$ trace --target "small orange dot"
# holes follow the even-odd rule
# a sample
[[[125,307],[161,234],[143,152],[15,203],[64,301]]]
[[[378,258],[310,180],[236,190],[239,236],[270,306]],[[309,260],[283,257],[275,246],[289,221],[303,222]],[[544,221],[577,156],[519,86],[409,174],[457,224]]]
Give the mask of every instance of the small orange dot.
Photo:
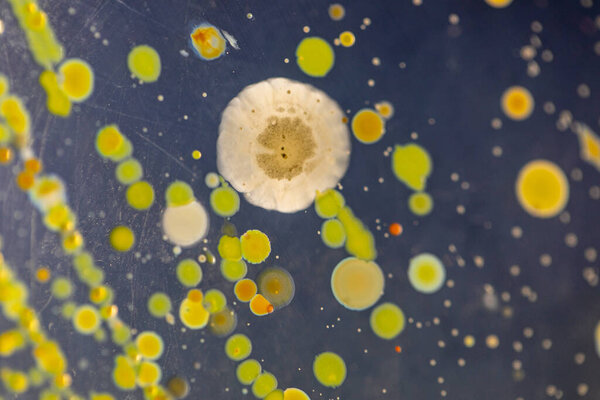
[[[402,348],[398,345],[394,347],[396,348],[395,349],[396,353],[400,353],[402,352]]]
[[[395,223],[390,224],[389,229],[389,233],[394,236],[398,236],[402,234],[403,230],[403,228],[401,224],[395,222]]]
[[[24,164],[25,169],[30,172],[34,174],[36,174],[41,171],[42,167],[41,161],[35,158],[31,158],[27,160],[26,160]]]
[[[31,172],[27,171],[22,171],[17,175],[16,182],[20,189],[24,191],[28,190],[33,186],[34,182],[34,176]]]
[[[13,153],[11,149],[7,147],[0,147],[0,164],[6,164],[12,161],[13,155]]]
[[[36,278],[40,283],[44,283],[47,282],[50,278],[51,273],[49,269],[45,267],[41,267],[37,269],[36,274]]]
[[[342,119],[343,124],[344,123],[348,123],[348,121],[349,121],[347,117],[344,116]]]
[[[203,296],[202,292],[198,289],[193,289],[188,292],[188,299],[193,302],[201,302],[203,298]]]

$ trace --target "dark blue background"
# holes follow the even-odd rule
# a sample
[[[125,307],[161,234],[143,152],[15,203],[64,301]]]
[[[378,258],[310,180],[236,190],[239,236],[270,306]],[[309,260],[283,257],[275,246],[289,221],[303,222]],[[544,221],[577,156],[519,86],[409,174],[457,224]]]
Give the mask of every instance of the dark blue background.
[[[590,385],[587,399],[600,398],[599,359],[594,350],[593,329],[600,318],[600,293],[583,279],[582,269],[598,264],[585,261],[584,249],[599,243],[599,203],[589,198],[588,189],[599,182],[599,171],[580,160],[577,138],[573,133],[557,131],[557,115],[548,115],[541,109],[545,101],[553,101],[558,111],[570,109],[576,118],[598,131],[600,58],[592,50],[599,36],[593,22],[599,8],[586,9],[577,2],[516,1],[507,9],[491,9],[482,0],[426,1],[417,8],[408,0],[344,1],[347,16],[339,22],[330,21],[327,1],[40,1],[69,57],[85,58],[93,66],[97,80],[93,95],[67,119],[53,117],[45,110],[45,98],[37,80],[41,70],[32,60],[22,33],[5,2],[0,3],[0,15],[7,30],[0,36],[0,70],[10,77],[13,91],[23,97],[32,115],[34,146],[49,172],[56,172],[67,181],[69,200],[79,218],[89,249],[115,289],[121,317],[137,330],[156,329],[165,339],[167,350],[160,361],[166,379],[176,373],[194,379],[190,399],[240,399],[242,387],[235,378],[235,364],[224,356],[223,341],[206,332],[181,332],[181,323],[173,327],[149,316],[145,304],[152,291],[168,291],[176,304],[186,295],[174,276],[175,259],[157,224],[164,206],[163,191],[176,178],[192,183],[196,195],[206,205],[209,191],[203,183],[205,173],[216,170],[215,149],[221,110],[245,85],[278,75],[317,85],[352,113],[381,99],[391,101],[396,111],[381,142],[368,146],[354,141],[348,174],[342,179],[343,193],[358,217],[362,219],[376,235],[378,262],[390,277],[383,300],[397,302],[409,317],[430,326],[419,329],[412,322],[396,340],[388,342],[374,336],[368,326],[369,312],[350,312],[333,300],[328,279],[335,264],[347,255],[344,251],[325,248],[316,233],[322,223],[312,209],[289,215],[257,209],[244,201],[232,221],[242,232],[255,227],[270,235],[273,250],[267,264],[281,264],[295,277],[297,295],[291,305],[265,318],[255,318],[244,305],[235,307],[239,317],[238,331],[247,333],[254,343],[253,356],[275,374],[281,387],[298,386],[317,399],[439,399],[443,389],[449,399],[545,399],[546,386],[555,385],[567,398],[576,398],[577,384]],[[117,348],[74,333],[70,323],[55,315],[59,302],[31,276],[39,265],[49,265],[54,274],[76,278],[56,236],[46,230],[24,195],[15,187],[11,168],[0,169],[0,232],[7,261],[30,286],[32,300],[51,336],[59,338],[74,375],[74,388],[82,394],[91,389],[115,391],[110,376]],[[572,221],[530,218],[515,201],[514,182],[518,171],[531,158],[552,159],[568,174],[577,167],[584,173],[582,182],[570,180],[571,194],[567,209]],[[104,162],[96,154],[93,141],[99,126],[116,122],[134,144],[134,154],[157,191],[157,203],[148,212],[135,212],[124,204],[124,190],[114,178],[114,164]],[[427,186],[435,201],[434,213],[421,219],[413,217],[406,206],[410,191],[393,177],[386,147],[409,142],[411,132],[418,132],[418,141],[431,152],[435,168]],[[332,41],[344,29],[356,33],[356,45],[350,48],[335,47],[336,64],[325,79],[309,78],[295,66],[294,51],[309,25],[310,33]],[[421,295],[411,288],[406,277],[408,259],[424,250],[441,256],[454,283],[434,295]],[[205,20],[236,36],[240,46],[219,59],[206,63],[193,55],[187,40],[191,27]],[[164,69],[157,83],[133,87],[125,59],[133,45],[149,44],[159,51]],[[317,353],[334,350],[347,361],[348,379],[338,390],[319,386],[312,374],[312,360]],[[508,120],[500,113],[499,98],[507,87],[518,84],[530,89],[537,103],[533,115],[523,123]],[[128,224],[137,232],[138,246],[123,257],[112,252],[107,242],[108,231],[116,224]],[[537,59],[541,74],[530,79],[518,49],[530,42],[532,20],[544,25]],[[510,301],[501,304],[512,309],[512,317],[489,311],[481,304],[484,284],[491,284],[497,293],[509,292]],[[202,288],[219,287],[231,298],[232,285],[224,283],[216,266],[205,265]],[[212,214],[208,248],[215,252],[222,220]],[[405,225],[402,237],[383,238],[387,225],[395,220]],[[485,348],[485,336],[496,333],[501,341],[497,350]],[[0,359],[0,365],[31,366],[31,359]],[[513,379],[512,361],[521,360],[525,379]],[[577,84],[588,83],[592,96],[588,100],[577,96]],[[447,16],[457,14],[460,34],[452,36]],[[564,235],[573,232],[580,238],[575,249],[565,246]],[[520,292],[524,285],[538,293],[537,302],[530,302]],[[539,256],[548,252],[554,260],[549,268],[540,267]],[[464,348],[463,336],[473,334],[478,341],[473,349]],[[539,52],[549,48],[555,56],[551,63],[542,62]],[[515,240],[510,233],[512,226],[521,226],[525,235]],[[510,265],[521,265],[521,276],[511,278]],[[489,122],[498,116],[504,127],[494,131]],[[477,254],[486,261],[481,270],[472,263]],[[183,256],[198,256],[201,246],[184,251]],[[203,151],[199,162],[190,158],[192,149]],[[574,354],[585,353],[583,365],[575,365]],[[502,157],[491,156],[494,145],[503,147]],[[76,366],[83,357],[91,363],[84,371]],[[84,301],[86,293],[80,284],[75,299]],[[359,29],[364,17],[373,20],[366,30]],[[533,338],[523,337],[523,328],[534,328]],[[524,351],[514,352],[512,342],[521,341]],[[464,268],[457,266],[457,254],[467,260]],[[543,338],[553,342],[550,350],[542,349]],[[144,263],[134,253],[152,254]],[[465,215],[456,213],[457,204],[465,205]],[[89,28],[95,27],[102,37],[96,40]],[[460,174],[460,181],[450,181],[452,171]],[[259,267],[250,267],[249,276],[256,277]],[[371,58],[381,58],[381,66],[372,66]],[[462,190],[459,182],[470,182],[470,189]],[[12,326],[0,318],[0,329]],[[457,246],[457,254],[449,252],[449,244]],[[466,359],[466,366],[458,367],[458,358]],[[126,398],[142,398],[139,390]]]

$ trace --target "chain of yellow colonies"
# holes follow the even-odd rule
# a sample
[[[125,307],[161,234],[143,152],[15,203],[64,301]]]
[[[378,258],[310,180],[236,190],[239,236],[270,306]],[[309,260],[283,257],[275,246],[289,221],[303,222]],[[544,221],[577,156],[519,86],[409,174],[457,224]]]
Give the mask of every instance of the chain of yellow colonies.
[[[271,372],[264,371],[255,379],[252,385],[252,393],[256,398],[263,399],[272,392],[277,389],[278,382],[275,376]]]
[[[28,376],[24,372],[7,368],[0,368],[0,378],[5,388],[10,392],[17,394],[21,394],[27,391],[30,387]]]
[[[62,60],[64,52],[62,46],[56,39],[47,17],[44,11],[40,9],[36,1],[30,0],[9,0],[12,6],[13,12],[26,36],[30,50],[36,62],[45,69],[51,69]]]
[[[228,338],[225,344],[225,352],[228,358],[234,361],[241,361],[247,358],[251,354],[252,350],[252,344],[250,340],[246,335],[242,334],[235,334]]]
[[[409,208],[412,213],[418,216],[426,216],[432,211],[433,207],[433,199],[428,193],[424,192],[417,192],[410,195],[408,202]]]
[[[15,329],[5,331],[0,334],[0,357],[8,357],[16,352],[25,348],[25,337],[21,331]]]
[[[203,293],[198,289],[191,289],[188,293],[187,297],[180,303],[179,314],[180,319],[183,324],[190,329],[196,330],[204,328],[207,324],[210,316],[210,314],[205,308],[203,302]]]
[[[1,123],[0,124],[0,145],[7,145],[11,143],[13,138],[13,135],[10,129],[7,124]],[[5,163],[10,160],[5,156],[4,155],[0,161],[0,163]]]
[[[117,125],[113,124],[101,127],[96,136],[95,146],[98,153],[102,158],[108,159],[114,162],[118,162],[130,156],[133,150],[133,147],[131,143],[122,133]]]
[[[132,361],[129,360],[126,356],[122,355],[118,355],[115,359],[115,366],[113,370],[113,380],[118,389],[129,391],[130,390],[134,390],[136,386],[136,372]]]
[[[252,264],[257,264],[263,262],[270,255],[271,249],[270,241],[267,235],[258,230],[248,230],[240,237],[241,247],[241,253],[243,258],[248,262]]]
[[[560,167],[547,160],[539,159],[528,162],[520,171],[515,184],[516,195],[519,202],[526,212],[535,217],[542,218],[550,218],[556,216],[563,210],[567,203],[569,198],[569,185],[566,176]]]
[[[137,349],[142,357],[148,360],[155,360],[161,357],[163,353],[164,349],[164,344],[162,339],[159,335],[152,331],[144,331],[139,334],[136,338],[135,342]]]
[[[211,191],[210,202],[211,207],[216,214],[222,217],[231,217],[239,211],[240,205],[240,199],[238,193],[229,186],[225,185]]]
[[[64,372],[67,368],[67,363],[59,344],[47,339],[34,309],[27,305],[27,288],[18,279],[10,267],[4,261],[2,253],[0,253],[0,304],[6,318],[17,322],[17,330],[5,332],[0,338],[0,355],[9,355],[18,350],[27,343],[31,344],[33,348],[32,355],[38,367],[45,374],[49,374],[50,379],[66,379]],[[39,384],[46,378],[36,379]],[[20,381],[20,377],[15,377]],[[17,384],[20,382],[11,382]]]
[[[40,84],[46,93],[46,106],[49,112],[62,117],[66,117],[70,115],[72,105],[70,100],[63,90],[60,89],[57,76],[52,70],[45,70],[40,74],[39,81]]]
[[[29,143],[30,135],[30,117],[29,113],[25,107],[23,101],[18,97],[14,95],[9,95],[0,99],[0,115],[15,135],[13,139],[13,144],[18,148],[26,147]]]
[[[519,121],[526,119],[530,116],[534,109],[534,99],[529,90],[520,86],[513,86],[506,89],[501,98],[501,107],[506,116],[512,120]]]
[[[253,359],[247,359],[239,364],[236,369],[236,376],[239,382],[243,385],[249,385],[253,383],[255,379],[259,376],[262,371],[261,364],[257,360]]]
[[[205,23],[194,28],[194,29],[190,35],[190,41],[195,52],[200,58],[208,61],[213,60],[222,56],[226,48],[226,41],[219,29],[212,25]]]
[[[142,361],[138,367],[137,376],[137,384],[142,388],[157,384],[160,380],[162,376],[162,371],[158,364],[150,361]]]
[[[408,272],[409,281],[416,291],[426,294],[430,294],[440,290],[445,281],[446,275],[446,270],[443,264],[435,255],[427,253],[422,253],[412,258],[409,263]]]
[[[369,109],[361,109],[354,116],[351,123],[352,132],[357,140],[365,144],[371,144],[380,140],[385,133],[385,123],[381,116],[376,111]]]
[[[247,272],[247,266],[244,260],[239,260],[235,261],[223,259],[220,264],[220,270],[222,275],[227,281],[232,282],[236,282],[242,279],[246,276]]]
[[[338,354],[331,352],[323,352],[315,357],[313,364],[313,372],[316,379],[324,386],[334,388],[338,387],[346,380],[346,366],[344,361]]]
[[[115,170],[115,175],[117,179],[121,184],[126,185],[130,185],[140,180],[143,176],[143,169],[141,163],[136,159],[132,157],[120,162],[117,166]]]
[[[242,257],[242,248],[240,239],[238,237],[223,235],[220,239],[218,245],[218,252],[220,256],[223,260],[234,261],[240,261]]]
[[[409,188],[415,191],[423,191],[426,186],[427,179],[431,173],[433,168],[432,160],[427,150],[415,143],[410,143],[404,146],[396,145],[392,155],[392,170],[397,178]]]
[[[94,74],[92,68],[88,63],[81,59],[73,58],[74,59],[69,59],[62,63],[58,70],[59,74],[59,84],[61,89],[72,102],[79,103],[85,101],[92,94],[94,87]]]
[[[372,310],[370,317],[370,326],[373,332],[382,339],[390,340],[395,338],[404,330],[405,324],[405,317],[403,311],[395,304],[387,302],[379,305]]]
[[[374,260],[377,256],[377,251],[375,247],[375,241],[373,235],[369,230],[359,219],[355,217],[351,209],[346,206],[341,209],[338,214],[337,217],[343,226],[346,233],[346,237],[345,248],[348,253],[358,258],[365,260]]]
[[[179,281],[183,286],[188,287],[194,287],[198,285],[201,281],[203,277],[203,273],[201,267],[197,262],[192,259],[184,259],[177,264],[176,270],[176,274]]]
[[[328,219],[336,217],[338,213],[345,205],[345,199],[342,194],[338,191],[333,189],[329,189],[323,192],[317,192],[314,205],[315,211],[319,217],[324,219]]]
[[[133,76],[142,81],[148,83],[154,82],[158,80],[161,73],[161,60],[157,51],[153,48],[147,45],[140,45],[133,48],[130,52],[127,59],[128,68]]]
[[[173,181],[167,188],[165,192],[165,198],[167,207],[175,207],[187,205],[195,200],[194,194],[192,188],[186,183],[182,181]]]
[[[296,51],[296,60],[299,67],[304,73],[312,77],[325,77],[334,66],[335,56],[333,49],[329,43],[320,37],[306,37],[298,45]]]
[[[580,157],[585,161],[593,165],[596,169],[600,170],[600,139],[587,125],[580,123],[574,123],[574,131],[578,137],[580,148]]]
[[[211,313],[208,326],[210,332],[214,335],[218,337],[225,337],[231,334],[235,329],[237,325],[237,316],[235,312],[227,307],[224,307],[223,309],[215,313]]]
[[[323,222],[321,226],[321,238],[324,244],[329,247],[335,249],[339,248],[343,246],[346,240],[346,233],[342,224],[339,220],[335,219],[330,219]]]

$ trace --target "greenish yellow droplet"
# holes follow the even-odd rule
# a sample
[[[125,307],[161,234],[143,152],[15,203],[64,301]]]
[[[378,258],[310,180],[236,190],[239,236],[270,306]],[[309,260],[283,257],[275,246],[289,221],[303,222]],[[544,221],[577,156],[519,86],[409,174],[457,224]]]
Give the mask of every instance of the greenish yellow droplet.
[[[235,190],[228,186],[223,186],[212,190],[210,197],[210,201],[211,207],[216,214],[222,217],[230,217],[234,215],[239,211],[240,205],[240,199],[238,194]]]
[[[314,77],[324,77],[333,67],[335,59],[333,48],[323,39],[319,37],[307,37],[300,42],[296,50],[296,58],[299,68],[308,75]]]
[[[331,352],[325,352],[316,356],[316,357],[313,363],[313,372],[315,377],[323,386],[335,388],[340,386],[346,380],[346,366],[344,361],[338,354]]]
[[[142,166],[138,160],[134,158],[130,158],[121,162],[120,162],[116,168],[115,173],[117,179],[121,184],[125,185],[129,185],[138,181],[143,177],[143,170]]]
[[[127,61],[130,72],[137,78],[148,83],[157,81],[161,73],[161,62],[160,57],[157,51],[148,45],[140,45],[133,48],[129,53]]]
[[[250,385],[260,374],[262,370],[261,364],[257,360],[253,359],[249,359],[244,361],[239,364],[236,370],[236,375],[239,382],[244,385]]]
[[[184,259],[178,263],[176,270],[177,278],[181,284],[187,287],[194,287],[198,285],[201,281],[203,276],[202,270],[200,266],[197,262],[192,259]]]

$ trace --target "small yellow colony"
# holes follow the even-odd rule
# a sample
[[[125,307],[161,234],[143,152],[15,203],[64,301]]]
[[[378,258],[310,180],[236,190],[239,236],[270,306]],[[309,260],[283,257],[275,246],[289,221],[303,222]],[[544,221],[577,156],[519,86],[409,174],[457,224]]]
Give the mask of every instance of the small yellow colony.
[[[351,122],[352,131],[356,139],[362,143],[367,144],[371,144],[380,140],[385,133],[385,123],[380,114],[374,110],[368,109],[362,109],[356,113]]]
[[[334,388],[338,387],[345,381],[347,372],[345,362],[338,354],[331,352],[325,352],[316,356],[313,365],[313,372],[316,379],[324,386]]]
[[[208,324],[210,313],[206,309],[203,302],[204,296],[202,291],[198,289],[191,289],[188,293],[186,298],[181,302],[179,310],[179,316],[182,323],[190,329],[195,330],[204,328]]]
[[[251,354],[252,350],[252,344],[250,340],[246,335],[242,334],[235,334],[228,338],[225,344],[225,353],[231,360],[236,361],[240,361],[245,359]]]
[[[501,98],[501,107],[506,116],[513,120],[519,121],[527,119],[530,116],[534,109],[534,99],[530,92],[526,88],[519,86],[513,86],[506,89]]]
[[[383,303],[374,308],[370,316],[370,326],[374,333],[381,338],[388,340],[394,339],[396,337],[404,330],[405,324],[405,317],[403,311],[395,304],[387,302],[388,303]]]
[[[252,264],[257,264],[263,262],[270,255],[271,249],[270,241],[267,235],[258,230],[248,230],[240,237],[242,257],[248,262]]]
[[[329,43],[320,37],[307,37],[300,42],[296,50],[296,58],[299,68],[306,74],[312,77],[325,77],[333,67],[335,59],[335,55],[333,49]]]
[[[117,226],[110,232],[109,239],[111,245],[116,251],[123,252],[127,252],[132,248],[135,243],[135,236],[133,232],[129,227],[125,226]]]
[[[446,271],[444,265],[437,257],[432,254],[427,253],[423,253],[411,258],[408,269],[408,275],[409,281],[415,290],[427,294],[433,293],[441,289],[445,281],[446,275]]]
[[[392,156],[392,169],[396,177],[409,188],[415,191],[421,191],[425,189],[427,180],[432,170],[432,161],[428,152],[422,147],[414,142],[403,146],[399,145],[395,146]]]
[[[73,316],[73,324],[76,330],[80,333],[85,335],[89,335],[94,333],[99,327],[101,322],[101,317],[98,311],[94,306],[88,305],[82,305],[77,308]]]
[[[157,51],[153,48],[147,45],[140,45],[133,48],[130,52],[127,59],[127,64],[131,74],[136,78],[143,82],[148,83],[156,82],[161,74],[161,60]]]
[[[535,217],[542,218],[550,218],[559,214],[565,207],[569,198],[569,185],[566,176],[560,167],[550,161],[541,159],[537,159],[529,162],[520,170],[516,181],[515,188],[517,198],[520,204],[526,212]]]

